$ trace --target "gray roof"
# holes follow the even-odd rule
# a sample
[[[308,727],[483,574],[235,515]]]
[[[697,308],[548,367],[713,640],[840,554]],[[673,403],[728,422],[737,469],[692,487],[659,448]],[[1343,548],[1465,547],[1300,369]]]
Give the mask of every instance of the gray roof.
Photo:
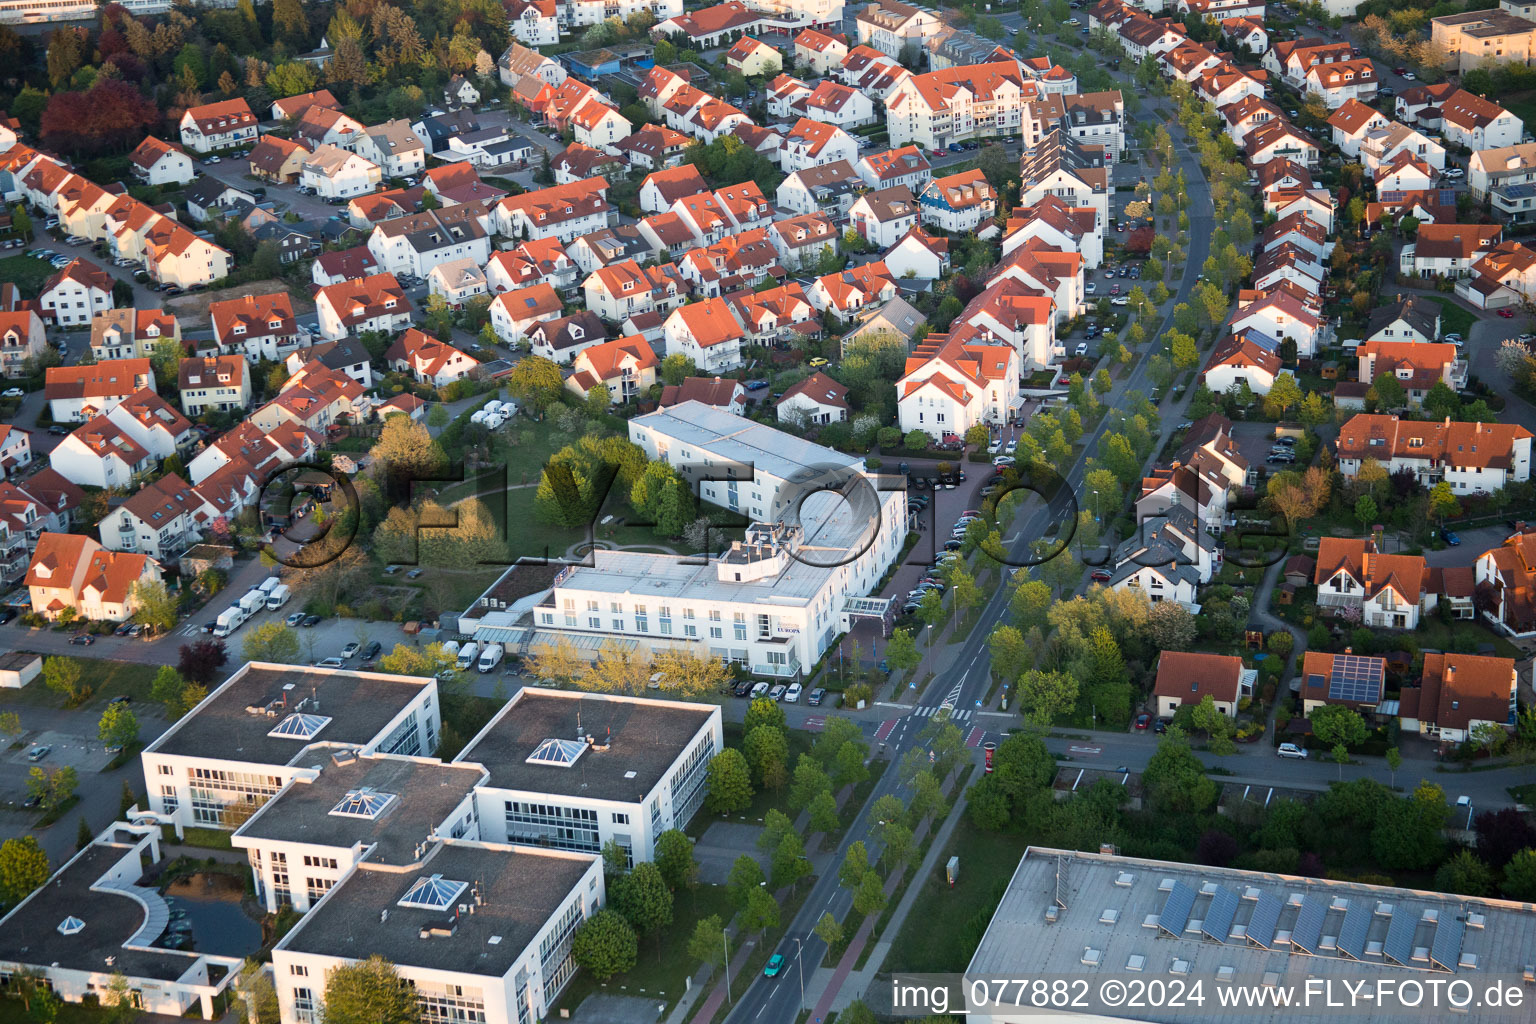
[[[488,787],[638,803],[661,781],[665,772],[689,749],[716,709],[714,705],[682,703],[612,695],[582,694],[525,687],[460,755],[463,760],[479,763],[491,774]],[[576,739],[579,721],[580,731],[595,740],[571,766],[526,763],[537,747],[547,739]],[[606,743],[608,750],[594,749]]]
[[[436,685],[430,678],[252,663],[237,677],[231,679],[151,746],[152,752],[271,765],[318,764],[324,755],[305,752],[310,745],[302,740],[267,735],[291,714],[298,713],[298,702],[317,696],[320,708],[304,707],[303,713],[328,717],[332,720],[312,736],[312,742],[326,746],[361,746],[370,743],[426,687]],[[251,712],[250,707],[264,707],[274,700],[287,701],[270,715]]]
[[[284,938],[282,947],[296,952],[361,959],[377,952],[394,964],[502,978],[533,941],[552,916],[565,904],[596,856],[453,841],[437,845],[417,870],[374,869],[365,860]],[[451,935],[420,938],[421,929],[447,924],[453,913],[400,906],[399,902],[419,879],[436,875],[477,888],[482,901],[472,913],[459,914]],[[473,904],[472,890],[466,887],[455,903]]]
[[[445,822],[484,777],[483,768],[472,764],[444,764],[398,756],[382,755],[359,758],[324,759],[319,776],[312,781],[294,780],[239,828],[238,835],[250,838],[345,848],[359,844],[376,846],[369,861],[405,865],[415,861],[415,846]],[[331,813],[351,794],[365,789],[381,797],[392,797],[377,818]]]
[[[340,370],[353,365],[371,363],[371,358],[367,350],[358,339],[349,336],[338,341],[316,345],[305,351],[304,358],[317,360],[329,369]]]
[[[1378,308],[1370,315],[1365,337],[1372,338],[1379,331],[1399,319],[1404,320],[1411,328],[1433,340],[1438,336],[1437,326],[1441,313],[1441,307],[1432,300],[1419,296],[1410,296]]]
[[[1201,547],[1212,547],[1209,539],[1195,522],[1193,512],[1183,505],[1173,505],[1155,518],[1156,522],[1144,521],[1139,532],[1126,540],[1115,553],[1115,568],[1109,586],[1116,585],[1144,568],[1157,568],[1168,580],[1187,582],[1198,585],[1200,581],[1198,569],[1184,553],[1186,539],[1192,539]]]
[[[1331,980],[1337,992],[1344,981],[1363,982],[1374,992],[1376,981],[1467,981],[1478,991],[1493,976],[1519,977],[1536,942],[1536,914],[1531,905],[1313,878],[1031,847],[1026,850],[966,971],[967,976],[1018,976],[1023,957],[1032,975],[1082,978],[1094,992],[1105,978],[1173,981],[1179,961],[1187,982],[1204,981],[1206,1010],[1114,1010],[1095,1004],[1094,1013],[1171,1022],[1207,1020],[1216,985],[1230,969],[1232,984],[1262,985],[1272,973],[1277,984],[1301,987],[1308,979]],[[1241,1020],[1278,1024],[1333,1024],[1340,1012],[1314,1000],[1311,1005],[1266,1009],[1248,1003]],[[1363,1001],[1343,1015],[1353,1022],[1390,1022],[1404,1019],[1402,1009]],[[1480,1021],[1528,1020],[1525,1007],[1506,1015],[1484,1008],[1471,1016]],[[1047,911],[1059,899],[1055,923],[1048,923]],[[1408,961],[1407,967],[1392,962],[1394,950]],[[1476,956],[1475,969],[1462,958]]]
[[[183,197],[186,202],[204,207],[217,203],[224,194],[232,192],[254,205],[255,195],[235,186],[229,185],[209,175],[201,175],[183,189]]]
[[[750,466],[774,478],[788,480],[809,469],[825,470],[830,467],[841,467],[852,470],[862,470],[862,460],[700,402],[688,401],[633,419],[632,424],[646,428],[710,456],[716,461]],[[703,465],[702,455],[696,458],[672,457],[677,465]]]

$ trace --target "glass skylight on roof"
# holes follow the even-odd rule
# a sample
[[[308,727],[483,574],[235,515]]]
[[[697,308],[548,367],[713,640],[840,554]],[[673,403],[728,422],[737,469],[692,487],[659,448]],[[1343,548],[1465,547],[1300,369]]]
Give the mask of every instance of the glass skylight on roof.
[[[64,935],[72,935],[82,931],[85,925],[83,921],[77,917],[72,915],[67,917],[57,926],[57,930]]]
[[[332,719],[326,716],[300,713],[294,713],[287,716],[266,735],[273,737],[306,740],[313,739]]]
[[[329,813],[333,815],[354,817],[372,820],[378,818],[391,804],[396,797],[392,794],[380,792],[365,787],[350,791]]]
[[[446,910],[454,904],[459,896],[467,889],[467,882],[448,879],[439,874],[434,874],[429,877],[419,877],[402,898],[398,901],[398,905],[404,907],[431,910]]]
[[[526,763],[563,767],[568,767],[575,763],[586,747],[585,741],[551,738],[543,740],[526,760]]]

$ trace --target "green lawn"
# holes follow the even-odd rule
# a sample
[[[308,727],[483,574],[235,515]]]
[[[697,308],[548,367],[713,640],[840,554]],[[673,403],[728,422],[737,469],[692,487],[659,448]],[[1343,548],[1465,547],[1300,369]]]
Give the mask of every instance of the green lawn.
[[[900,932],[894,937],[883,968],[887,971],[959,972],[965,970],[1029,840],[1017,832],[997,834],[976,829],[968,817],[962,817],[930,876],[922,880],[922,888]],[[953,889],[947,883],[945,867],[950,856],[960,857],[959,876]]]
[[[1458,305],[1453,300],[1437,296],[1432,299],[1442,307],[1441,334],[1452,333],[1460,333],[1464,338],[1468,336],[1475,319],[1474,314]]]
[[[36,298],[47,278],[55,272],[47,261],[21,255],[15,255],[0,259],[0,280],[16,284],[24,298]]]
[[[685,979],[700,966],[686,951],[697,921],[714,914],[727,923],[735,912],[724,886],[701,885],[691,892],[679,891],[674,895],[673,922],[655,935],[641,938],[635,969],[600,983],[587,971],[578,971],[550,1011],[550,1017],[557,1020],[565,1010],[572,1014],[586,997],[598,991],[618,995],[643,996],[651,1001],[672,1006],[685,990]]]
[[[79,686],[91,688],[92,694],[81,706],[87,708],[100,708],[110,699],[120,694],[129,696],[136,702],[147,702],[150,698],[150,686],[160,666],[81,656],[75,659],[82,668]],[[13,706],[18,705],[65,707],[65,701],[61,695],[47,688],[41,676],[24,688],[7,693],[6,703]],[[139,643],[133,640],[113,638],[99,638],[97,643],[116,644]],[[18,646],[25,651],[25,640]]]

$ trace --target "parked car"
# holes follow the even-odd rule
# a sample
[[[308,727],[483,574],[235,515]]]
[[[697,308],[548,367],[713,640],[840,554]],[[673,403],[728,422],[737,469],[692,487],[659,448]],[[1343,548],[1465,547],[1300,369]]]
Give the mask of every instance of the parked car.
[[[807,699],[807,703],[812,706],[819,706],[822,702],[825,696],[826,692],[825,688],[817,687],[810,692]]]
[[[0,625],[8,624],[18,616],[17,610],[13,608],[0,609]]]
[[[345,663],[341,658],[335,657],[327,657],[315,663],[316,667],[325,668],[342,668]]]
[[[345,645],[340,656],[344,660],[348,660],[357,655],[361,648],[361,644],[355,640]]]
[[[95,642],[95,637],[87,633],[80,633],[71,637],[69,641],[70,645],[89,646]]]
[[[1096,569],[1090,575],[1090,579],[1095,582],[1109,582],[1112,578],[1112,574],[1109,570],[1103,569]]]
[[[376,641],[372,641],[362,650],[362,656],[364,660],[371,660],[377,657],[380,653],[382,649],[382,645]]]
[[[797,703],[802,693],[802,687],[800,683],[794,683],[789,686],[784,695],[784,701],[788,703]]]
[[[291,614],[285,618],[285,624],[289,627],[296,627],[302,624],[306,617],[305,613],[299,611]]]
[[[754,379],[746,382],[744,386],[746,390],[756,391],[769,387],[769,381],[762,379]]]
[[[321,620],[320,616],[311,614],[306,616],[301,623],[302,626],[307,628],[315,626],[319,624]]]
[[[38,762],[45,758],[51,751],[51,746],[47,745],[43,745],[32,748],[28,753],[27,758],[29,762]]]
[[[125,705],[131,703],[132,699],[129,695],[117,695],[109,701],[109,705]]]
[[[1276,752],[1278,757],[1298,759],[1307,759],[1308,755],[1307,751],[1296,744],[1287,742],[1280,744]]]
[[[767,695],[771,686],[766,682],[757,682],[752,688],[750,695],[753,699],[757,699]]]
[[[1454,532],[1446,529],[1442,529],[1440,534],[1443,541],[1449,546],[1459,546],[1461,541],[1458,535]]]
[[[1501,308],[1497,311],[1499,316],[1506,319],[1512,319],[1515,315],[1514,311],[1508,308]]]
[[[770,689],[768,693],[768,697],[776,702],[782,700],[787,689],[786,684],[774,684]]]
[[[1143,713],[1138,716],[1135,721],[1135,728],[1138,730],[1144,730],[1148,729],[1151,723],[1151,714]]]
[[[8,398],[22,398],[25,394],[25,390],[15,387],[6,389],[3,393],[3,397]]]

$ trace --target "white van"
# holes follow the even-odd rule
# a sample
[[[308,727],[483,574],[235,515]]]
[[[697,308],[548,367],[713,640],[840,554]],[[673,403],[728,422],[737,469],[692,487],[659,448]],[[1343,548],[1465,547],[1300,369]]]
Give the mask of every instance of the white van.
[[[500,413],[503,408],[503,403],[498,400],[493,399],[481,407],[481,411],[490,414]]]
[[[280,585],[280,579],[275,576],[269,576],[259,584],[256,589],[265,597]]]
[[[456,663],[457,670],[466,671],[474,665],[479,652],[479,647],[477,643],[471,641],[460,649]]]
[[[455,640],[446,642],[442,646],[444,654],[452,657],[456,657],[460,649],[460,643]]]
[[[478,672],[483,673],[488,673],[497,667],[504,655],[504,646],[499,643],[488,643],[480,655],[478,661]]]

